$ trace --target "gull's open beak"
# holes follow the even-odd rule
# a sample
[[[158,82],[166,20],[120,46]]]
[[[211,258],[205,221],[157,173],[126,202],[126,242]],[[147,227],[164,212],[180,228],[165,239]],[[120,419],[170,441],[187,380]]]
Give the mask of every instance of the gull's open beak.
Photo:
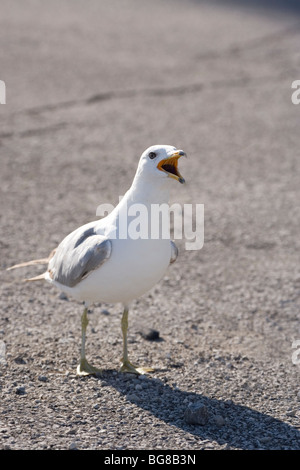
[[[178,170],[178,159],[183,156],[186,156],[185,152],[181,150],[176,150],[172,155],[167,158],[160,161],[157,166],[158,169],[166,173],[170,177],[175,179],[181,183],[185,183],[184,179],[181,175]]]

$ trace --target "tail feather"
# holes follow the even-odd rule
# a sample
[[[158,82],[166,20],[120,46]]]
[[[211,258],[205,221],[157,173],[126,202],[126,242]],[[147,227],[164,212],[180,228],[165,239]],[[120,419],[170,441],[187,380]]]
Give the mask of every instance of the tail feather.
[[[6,269],[7,271],[23,267],[35,265],[40,264],[48,264],[50,260],[54,255],[56,251],[56,249],[53,249],[47,258],[38,259],[32,260],[14,265]]]
[[[7,271],[23,267],[40,264],[48,264],[49,260],[49,258],[45,258],[41,259],[38,259],[25,262],[14,265],[8,268],[7,267]]]
[[[45,280],[45,278],[46,272],[45,272],[41,274],[32,278],[26,279],[23,280],[23,282],[37,281],[44,280]]]

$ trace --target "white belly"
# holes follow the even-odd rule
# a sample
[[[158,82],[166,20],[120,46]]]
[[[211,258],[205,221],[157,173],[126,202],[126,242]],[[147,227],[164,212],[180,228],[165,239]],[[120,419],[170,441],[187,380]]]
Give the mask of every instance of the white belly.
[[[92,302],[118,303],[117,302],[127,303],[139,297],[151,289],[163,276],[170,263],[171,251],[171,247],[170,240],[140,240],[125,239],[123,240],[113,240],[111,257],[98,269],[90,273],[88,277],[72,288],[66,288],[59,285],[57,286],[78,300]]]

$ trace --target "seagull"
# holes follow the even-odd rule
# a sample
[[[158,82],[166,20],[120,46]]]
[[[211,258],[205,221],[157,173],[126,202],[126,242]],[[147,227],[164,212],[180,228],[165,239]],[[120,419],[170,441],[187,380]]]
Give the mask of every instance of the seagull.
[[[151,236],[147,215],[151,213],[151,207],[156,204],[168,204],[170,190],[174,180],[182,184],[185,182],[178,169],[179,157],[186,156],[185,152],[169,145],[153,145],[142,153],[132,184],[119,203],[107,216],[79,227],[64,238],[57,248],[53,250],[47,258],[30,261],[12,266],[10,269],[39,264],[47,264],[47,270],[41,274],[25,281],[34,281],[45,280],[65,293],[84,304],[84,309],[81,319],[81,345],[80,362],[77,368],[77,374],[81,376],[101,373],[101,369],[96,368],[87,361],[85,352],[86,332],[88,321],[88,308],[93,302],[112,303],[121,303],[123,307],[121,326],[123,341],[123,353],[120,371],[135,374],[144,374],[154,370],[151,368],[134,366],[129,360],[127,342],[128,316],[130,304],[148,291],[161,280],[169,265],[175,261],[178,255],[178,250],[172,239],[161,235]],[[130,237],[126,231],[133,220],[132,212],[137,207],[145,208],[147,217],[140,220],[145,222],[146,232],[143,237],[136,233]]]

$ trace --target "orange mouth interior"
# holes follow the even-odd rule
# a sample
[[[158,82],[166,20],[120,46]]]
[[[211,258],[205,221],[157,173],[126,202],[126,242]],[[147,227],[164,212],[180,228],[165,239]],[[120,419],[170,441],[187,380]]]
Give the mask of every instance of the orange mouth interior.
[[[181,183],[185,182],[178,169],[178,159],[182,156],[177,154],[174,154],[174,155],[168,158],[162,160],[158,163],[157,168],[161,171],[165,172],[170,177],[175,179]]]

